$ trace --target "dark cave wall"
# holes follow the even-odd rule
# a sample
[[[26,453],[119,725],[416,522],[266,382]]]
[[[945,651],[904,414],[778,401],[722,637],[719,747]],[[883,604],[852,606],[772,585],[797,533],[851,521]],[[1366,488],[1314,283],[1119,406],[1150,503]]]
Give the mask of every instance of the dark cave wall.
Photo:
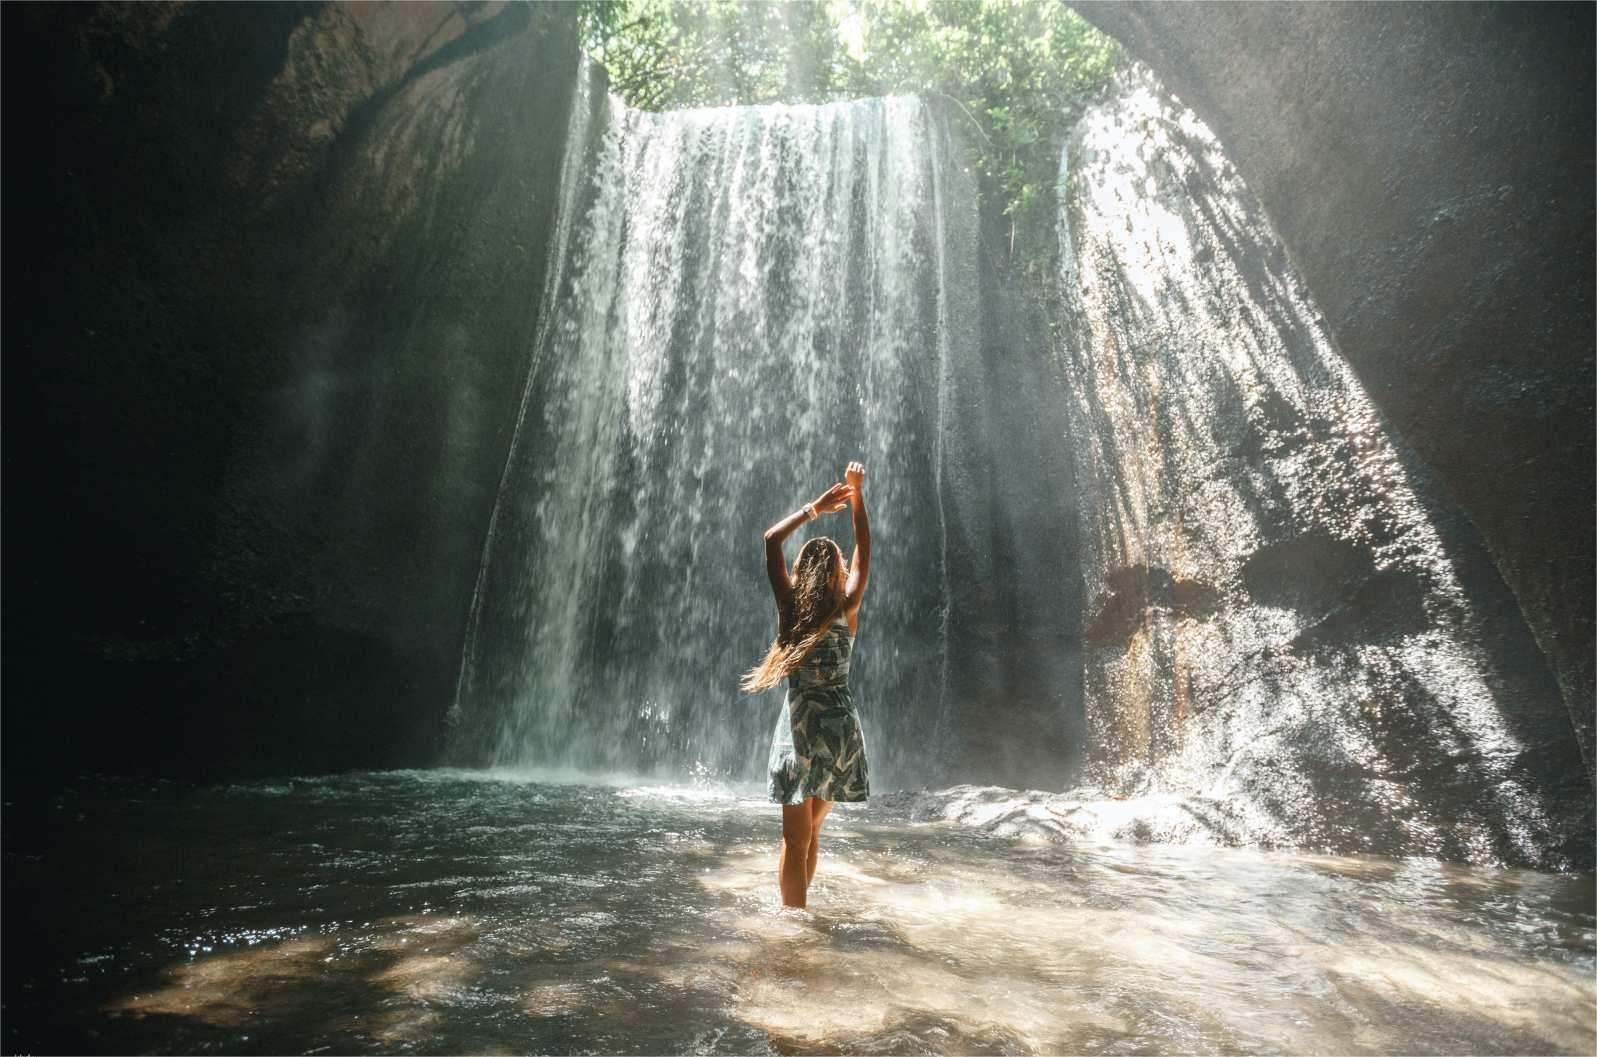
[[[1593,382],[1594,273],[1593,8],[1589,4],[1078,3],[1073,7],[1143,60],[1214,129],[1268,214],[1321,310],[1334,341],[1387,419],[1434,472],[1478,530],[1559,682],[1588,770],[1592,764],[1594,631]]]
[[[6,669],[5,766],[7,788],[81,769],[230,774],[431,764],[441,745],[477,563],[524,379],[578,58],[574,9],[559,4],[181,4],[5,6],[4,328]]]

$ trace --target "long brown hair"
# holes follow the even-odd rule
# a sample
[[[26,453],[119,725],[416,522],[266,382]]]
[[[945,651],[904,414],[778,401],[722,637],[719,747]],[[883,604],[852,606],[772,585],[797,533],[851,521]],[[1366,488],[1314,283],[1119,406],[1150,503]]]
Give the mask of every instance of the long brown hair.
[[[825,635],[843,608],[845,597],[841,590],[833,590],[834,571],[842,565],[841,548],[831,538],[822,536],[810,539],[802,547],[794,568],[794,585],[778,633],[760,664],[746,673],[738,684],[743,691],[753,693],[775,686],[796,668]]]

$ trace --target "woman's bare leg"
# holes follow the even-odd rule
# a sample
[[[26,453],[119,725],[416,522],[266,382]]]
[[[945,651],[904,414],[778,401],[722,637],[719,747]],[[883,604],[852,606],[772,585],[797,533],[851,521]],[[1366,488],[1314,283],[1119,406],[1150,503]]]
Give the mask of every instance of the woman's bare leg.
[[[807,801],[800,805],[783,805],[782,845],[779,857],[779,886],[784,906],[804,908],[809,869],[808,861],[811,844],[811,804]]]
[[[807,888],[814,875],[818,859],[818,841],[823,821],[833,806],[833,801],[812,796],[805,804],[811,811],[811,829],[809,842],[807,846],[805,883]]]

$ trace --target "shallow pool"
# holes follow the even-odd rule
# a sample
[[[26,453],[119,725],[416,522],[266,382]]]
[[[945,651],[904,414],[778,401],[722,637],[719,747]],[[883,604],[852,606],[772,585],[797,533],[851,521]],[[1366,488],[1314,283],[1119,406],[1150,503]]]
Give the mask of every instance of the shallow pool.
[[[831,812],[807,912],[780,909],[775,882],[780,809],[755,789],[557,782],[455,770],[363,774],[202,788],[166,783],[81,780],[40,814],[6,807],[3,1034],[7,1052],[896,1053],[1590,1053],[1597,1047],[1594,878],[1402,861],[1202,848],[1026,842],[911,818],[910,797],[889,795]]]

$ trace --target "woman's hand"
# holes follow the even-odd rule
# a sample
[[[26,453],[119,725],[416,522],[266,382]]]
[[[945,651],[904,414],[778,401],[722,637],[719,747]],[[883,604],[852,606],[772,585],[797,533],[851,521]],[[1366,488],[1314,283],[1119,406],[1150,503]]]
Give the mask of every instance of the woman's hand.
[[[833,485],[816,500],[813,505],[818,514],[835,512],[846,508],[850,502],[849,486],[842,483]]]
[[[857,501],[862,493],[864,474],[863,462],[851,461],[845,472],[845,480],[849,490],[848,498],[850,502]]]

